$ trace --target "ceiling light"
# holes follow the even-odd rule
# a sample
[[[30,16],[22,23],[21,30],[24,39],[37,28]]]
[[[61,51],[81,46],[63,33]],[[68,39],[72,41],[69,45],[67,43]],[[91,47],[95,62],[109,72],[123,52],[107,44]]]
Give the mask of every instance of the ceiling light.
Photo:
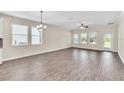
[[[47,26],[43,24],[42,19],[43,10],[42,12],[41,10],[41,22],[38,26],[37,24],[37,29],[40,31],[48,29],[47,28]]]
[[[88,26],[86,25],[81,24],[80,29],[88,28]]]
[[[81,26],[80,29],[83,29],[85,27]]]

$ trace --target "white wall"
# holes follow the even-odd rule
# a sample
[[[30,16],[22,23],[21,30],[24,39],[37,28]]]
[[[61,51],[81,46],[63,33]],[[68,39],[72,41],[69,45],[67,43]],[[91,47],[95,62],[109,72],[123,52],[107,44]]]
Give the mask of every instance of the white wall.
[[[123,62],[124,64],[124,13],[123,11],[120,17],[119,27],[118,32],[118,53],[121,58],[121,59]]]
[[[3,20],[4,19],[0,18],[0,38],[3,38],[2,34],[3,30]],[[0,64],[2,64],[2,48],[0,48]]]
[[[106,33],[113,33],[113,46],[112,50],[113,52],[117,52],[118,48],[118,44],[117,46],[118,42],[118,25],[116,24],[112,24],[114,25],[105,25],[93,26],[86,30],[85,28],[84,32],[89,32],[87,33],[92,32],[97,32],[97,44],[96,45],[94,44],[95,45],[91,44],[73,44],[72,42],[72,47],[75,47],[88,49],[103,50],[103,34]],[[80,33],[83,31],[72,31],[72,36],[73,34],[74,33]]]
[[[102,43],[103,43],[102,39],[103,33],[105,33],[112,32],[113,34],[114,40],[113,45],[114,43],[112,51],[117,52],[118,48],[118,25],[104,26],[98,26],[92,27],[87,30],[89,32],[97,32],[98,35],[97,40],[97,45],[93,45],[87,44],[88,45],[80,44],[75,44],[71,43],[72,38],[71,40],[72,34],[70,33],[79,33],[82,31],[73,31],[71,32],[64,29],[49,25],[47,30],[43,32],[43,45],[31,45],[19,47],[13,47],[12,44],[12,37],[11,32],[12,28],[12,23],[18,24],[27,25],[30,27],[33,25],[39,24],[36,22],[24,19],[9,16],[1,15],[0,16],[4,17],[3,26],[3,36],[4,40],[3,47],[3,59],[4,61],[9,60],[26,56],[37,54],[49,51],[60,49],[68,47],[74,47],[85,48],[90,49],[103,50]],[[29,45],[31,42],[31,37],[29,34]],[[29,27],[29,32],[30,34],[31,30]],[[122,49],[122,48],[123,47],[119,48]],[[123,45],[122,41],[121,42]],[[122,53],[121,54],[122,56]]]
[[[3,30],[2,32],[3,28],[3,20],[0,16],[0,38],[2,38],[2,34]]]
[[[41,53],[55,50],[70,47],[71,41],[71,36],[70,32],[60,28],[49,25],[48,24],[48,29],[45,31],[43,31],[43,44],[41,45],[31,45],[31,38],[30,34],[28,35],[29,39],[29,45],[27,46],[16,47],[12,46],[12,34],[11,36],[12,28],[12,23],[17,24],[28,25],[30,27],[33,25],[39,24],[36,22],[27,20],[14,17],[6,16],[2,16],[4,17],[3,26],[3,37],[4,41],[3,46],[3,59],[4,61],[13,59],[22,57],[32,55]],[[29,27],[29,33],[31,33],[31,29]]]

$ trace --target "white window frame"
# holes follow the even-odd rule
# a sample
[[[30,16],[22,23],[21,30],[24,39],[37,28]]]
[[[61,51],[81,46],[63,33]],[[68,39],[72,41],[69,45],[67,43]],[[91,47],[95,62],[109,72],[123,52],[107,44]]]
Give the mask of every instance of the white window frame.
[[[102,48],[106,51],[112,51],[113,49],[113,44],[114,40],[113,42],[114,38],[114,33],[112,32],[104,32],[103,35],[102,40],[103,44],[102,42]],[[104,38],[105,34],[111,34],[112,41],[111,44],[112,44],[111,48],[105,48],[104,45]]]
[[[80,34],[79,33],[73,33],[72,40],[73,44],[81,44],[80,43]],[[78,36],[78,38],[74,38],[74,35],[77,34]],[[75,39],[78,39],[79,41],[76,43],[75,43]]]
[[[12,44],[11,42],[12,46],[16,47],[27,46],[29,44],[28,39],[28,26],[26,25],[16,24],[12,24],[12,36],[11,34],[12,38]],[[20,45],[17,45],[13,43],[13,39],[14,35],[17,36],[26,36],[27,39],[26,42],[27,40],[26,44],[22,45],[24,44]],[[27,28],[27,34],[14,34],[13,31],[13,26],[19,26],[22,27],[20,26],[25,27]]]
[[[96,45],[97,43],[97,34],[99,33],[95,32],[89,32],[88,35],[88,43],[92,45]],[[91,43],[90,40],[90,34],[92,33],[96,33],[96,38],[95,43]]]
[[[86,32],[81,32],[80,35],[80,44],[88,44],[88,33]],[[82,43],[81,40],[81,35],[82,33],[86,33],[86,39],[87,39],[86,43]]]
[[[39,35],[34,35],[32,34],[32,30],[34,27],[33,25],[31,28],[31,45],[42,45],[43,43],[43,31],[39,31]],[[33,36],[39,36],[39,43],[37,44],[36,42],[36,44],[32,42],[33,40]]]

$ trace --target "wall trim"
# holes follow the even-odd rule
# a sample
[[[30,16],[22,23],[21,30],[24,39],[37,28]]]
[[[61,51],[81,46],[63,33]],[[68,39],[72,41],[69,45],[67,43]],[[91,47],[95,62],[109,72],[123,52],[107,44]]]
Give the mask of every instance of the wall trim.
[[[76,48],[89,50],[100,51],[107,51],[107,50],[102,49],[98,48],[90,48],[82,47],[74,46],[71,48]],[[109,51],[107,52],[113,52],[117,53],[117,51],[111,50],[113,51]]]
[[[0,48],[0,64],[4,63],[2,61],[2,48]]]
[[[7,61],[14,60],[14,59],[18,59],[28,57],[35,55],[46,53],[53,52],[65,49],[72,48],[70,46],[68,47],[60,48],[49,50],[37,53],[29,54],[22,56],[16,57],[5,59],[4,58],[3,63]]]
[[[118,50],[118,54],[123,64],[124,64],[124,60],[121,55],[119,51]]]
[[[75,46],[71,47],[72,48],[74,48],[86,50],[99,51],[104,51],[101,49],[89,48],[77,47],[73,47]]]

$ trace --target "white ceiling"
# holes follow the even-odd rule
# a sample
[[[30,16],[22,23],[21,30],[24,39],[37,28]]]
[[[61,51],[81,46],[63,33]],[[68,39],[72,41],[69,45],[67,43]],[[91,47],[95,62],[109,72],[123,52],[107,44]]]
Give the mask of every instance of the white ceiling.
[[[118,22],[120,15],[121,12],[119,11],[45,11],[43,14],[43,22],[45,23],[54,25],[62,27],[66,29],[72,30],[74,29],[78,29],[80,25],[80,23],[82,23],[86,25],[92,26],[93,25],[106,25],[110,22],[114,22],[114,23]],[[40,21],[40,12],[38,11],[2,11],[4,12],[0,12],[6,14],[13,16],[15,16],[28,19],[38,21]]]

